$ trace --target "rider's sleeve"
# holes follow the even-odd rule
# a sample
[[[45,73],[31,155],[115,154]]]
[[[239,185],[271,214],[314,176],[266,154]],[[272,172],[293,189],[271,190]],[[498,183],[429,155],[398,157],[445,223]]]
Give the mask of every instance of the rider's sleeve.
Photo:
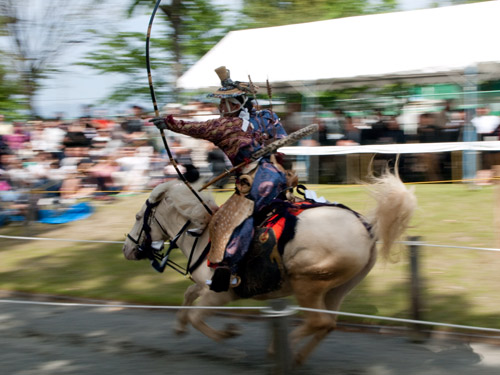
[[[252,134],[250,130],[242,131],[242,118],[218,118],[202,122],[175,120],[171,114],[165,118],[165,122],[168,128],[172,131],[200,139],[208,140],[216,145],[226,154],[233,164],[241,162],[239,155],[240,150],[253,144]]]

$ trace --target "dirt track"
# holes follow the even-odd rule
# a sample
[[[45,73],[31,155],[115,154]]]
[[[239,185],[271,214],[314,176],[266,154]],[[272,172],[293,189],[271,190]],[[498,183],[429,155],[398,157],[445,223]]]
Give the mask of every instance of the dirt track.
[[[219,327],[228,322],[238,324],[243,332],[242,336],[220,343],[215,343],[192,329],[188,335],[179,338],[173,332],[174,313],[162,310],[126,309],[105,307],[53,306],[9,303],[1,302],[0,307],[0,354],[1,374],[14,375],[76,374],[80,375],[123,374],[272,374],[276,367],[266,354],[270,333],[269,321],[263,320],[239,320],[222,316],[213,317],[210,322]],[[446,374],[463,375],[468,374],[483,375],[500,373],[500,346],[483,343],[469,343],[459,340],[433,338],[419,344],[411,342],[407,337],[395,335],[338,331],[331,334],[319,347],[304,366],[294,370],[292,374],[397,375],[442,375]]]

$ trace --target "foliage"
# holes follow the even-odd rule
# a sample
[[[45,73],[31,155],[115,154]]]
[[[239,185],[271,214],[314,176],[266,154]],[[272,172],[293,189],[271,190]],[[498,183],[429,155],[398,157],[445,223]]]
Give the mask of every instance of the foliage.
[[[97,36],[102,39],[99,48],[88,53],[77,65],[88,66],[100,75],[122,74],[127,76],[127,80],[116,86],[105,101],[113,103],[121,103],[132,97],[136,100],[144,99],[149,101],[149,88],[147,84],[146,60],[144,52],[145,46],[145,34],[137,32],[123,32],[111,35],[93,31]],[[152,38],[150,42],[151,66],[155,80],[155,89],[159,98],[169,93],[165,89],[172,83],[173,79],[168,77],[168,66],[173,61],[163,52],[171,47],[171,41],[164,39]],[[162,59],[158,56],[166,56]],[[161,101],[166,99],[163,97]]]
[[[397,4],[397,0],[384,0],[380,3],[373,4],[368,0],[294,0],[284,1],[274,0],[270,1],[266,0],[246,0],[243,5],[242,13],[248,18],[239,25],[239,28],[260,27],[278,26],[289,24],[318,21],[330,19],[391,11],[395,10]]]
[[[22,90],[16,75],[4,65],[0,63],[0,113],[4,115],[7,120],[13,120],[18,119],[22,116],[22,112],[28,109],[26,100],[22,94]],[[5,56],[0,53],[0,58]]]
[[[223,8],[215,6],[208,0],[174,0],[167,4],[160,4],[158,15],[167,21],[167,27],[160,28],[155,34],[162,33],[163,37],[151,38],[150,59],[150,66],[154,73],[155,90],[160,103],[168,101],[175,95],[174,83],[189,66],[202,56],[226,33],[227,29],[223,24]],[[100,74],[119,73],[127,76],[123,83],[117,86],[107,100],[114,102],[123,101],[130,97],[138,98],[148,96],[145,53],[145,34],[135,33],[118,32],[113,34],[101,35],[103,39],[99,49],[88,54],[80,64],[89,66]],[[156,2],[149,0],[137,0],[132,3],[128,11],[129,16],[140,9],[150,9]]]
[[[34,104],[34,97],[42,85],[42,80],[47,77],[47,73],[56,71],[57,63],[62,51],[69,46],[83,41],[76,37],[87,26],[88,16],[91,12],[96,10],[101,2],[96,0],[85,2],[69,2],[62,0],[27,1],[23,2],[12,0],[1,0],[0,5],[1,35],[6,35],[8,42],[8,52],[13,56],[11,60],[17,73],[21,78],[23,94],[27,99],[28,105],[32,116],[36,117],[36,110]]]

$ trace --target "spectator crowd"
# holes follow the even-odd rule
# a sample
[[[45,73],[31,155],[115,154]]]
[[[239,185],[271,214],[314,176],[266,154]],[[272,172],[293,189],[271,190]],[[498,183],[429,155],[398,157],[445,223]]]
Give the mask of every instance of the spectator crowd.
[[[111,202],[120,194],[130,194],[150,189],[159,184],[177,176],[166,154],[159,131],[148,121],[150,117],[138,106],[133,106],[128,115],[115,118],[100,116],[84,116],[69,122],[59,118],[42,121],[6,122],[0,115],[0,225],[13,216],[27,217],[28,210],[34,201],[36,207],[66,207],[80,200],[89,199],[96,201]],[[210,177],[212,173],[204,154],[214,151],[212,145],[206,142],[187,139],[168,133],[168,140],[172,153],[182,172],[191,173],[195,171]],[[214,115],[212,109],[195,104],[172,109],[180,116],[209,116]],[[220,170],[220,160],[216,166]]]
[[[41,121],[6,122],[0,114],[0,225],[12,214],[25,215],[30,203],[39,207],[45,205],[67,205],[82,199],[110,202],[121,194],[128,194],[148,190],[169,179],[178,177],[167,156],[158,129],[148,121],[151,117],[140,106],[133,106],[127,115],[112,118],[98,115],[88,115],[69,121],[59,118]],[[449,102],[445,102],[442,110],[437,112],[419,112],[413,121],[416,126],[409,132],[404,116],[375,111],[369,116],[353,116],[341,110],[331,110],[328,116],[307,117],[292,105],[279,114],[288,134],[314,121],[321,126],[315,140],[303,140],[301,144],[314,145],[357,145],[420,142],[447,142],[462,141],[466,116],[465,110],[451,108]],[[175,159],[183,172],[199,174],[207,178],[217,176],[230,166],[224,154],[212,144],[208,142],[168,133],[168,141]],[[479,140],[499,140],[500,118],[490,113],[488,107],[480,107],[471,121]],[[187,119],[204,120],[218,115],[215,106],[197,102],[186,105],[172,105],[165,109],[168,113]],[[439,180],[444,163],[449,162],[444,154],[423,154],[413,157],[412,168],[423,165],[430,180]],[[487,169],[496,163],[497,153],[484,154],[482,169]],[[226,178],[218,182],[216,188],[222,188],[228,182]]]

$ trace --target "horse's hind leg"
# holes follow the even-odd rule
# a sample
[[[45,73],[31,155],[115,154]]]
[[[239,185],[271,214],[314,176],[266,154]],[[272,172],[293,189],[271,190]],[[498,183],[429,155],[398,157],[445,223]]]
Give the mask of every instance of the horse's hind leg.
[[[234,326],[230,325],[225,330],[217,330],[205,323],[205,319],[213,313],[213,309],[204,309],[200,306],[222,306],[234,300],[234,296],[231,292],[219,293],[213,292],[203,288],[201,297],[198,302],[200,309],[188,310],[188,319],[192,326],[213,340],[218,341],[237,336],[239,333]]]
[[[337,287],[332,289],[326,294],[325,301],[327,309],[333,311],[338,311],[345,296],[357,285],[366,277],[373,267],[376,261],[376,250],[373,245],[370,249],[370,256],[367,263],[362,270],[347,282]]]
[[[195,300],[198,298],[203,287],[198,284],[193,284],[187,288],[184,294],[184,298],[182,306],[192,306]],[[178,334],[184,334],[187,330],[186,326],[188,322],[188,309],[180,309],[177,314],[177,323],[174,331]]]
[[[334,329],[336,325],[335,318],[327,313],[307,311],[303,323],[292,332],[290,336],[293,347],[295,351],[295,363],[302,364],[317,345],[323,340],[326,335]],[[301,307],[322,310],[326,310],[325,299],[326,291],[330,288],[331,281],[324,281],[305,279],[292,281],[293,288],[298,302]],[[309,336],[311,336],[310,340],[305,343],[300,349],[299,346],[300,341]]]

